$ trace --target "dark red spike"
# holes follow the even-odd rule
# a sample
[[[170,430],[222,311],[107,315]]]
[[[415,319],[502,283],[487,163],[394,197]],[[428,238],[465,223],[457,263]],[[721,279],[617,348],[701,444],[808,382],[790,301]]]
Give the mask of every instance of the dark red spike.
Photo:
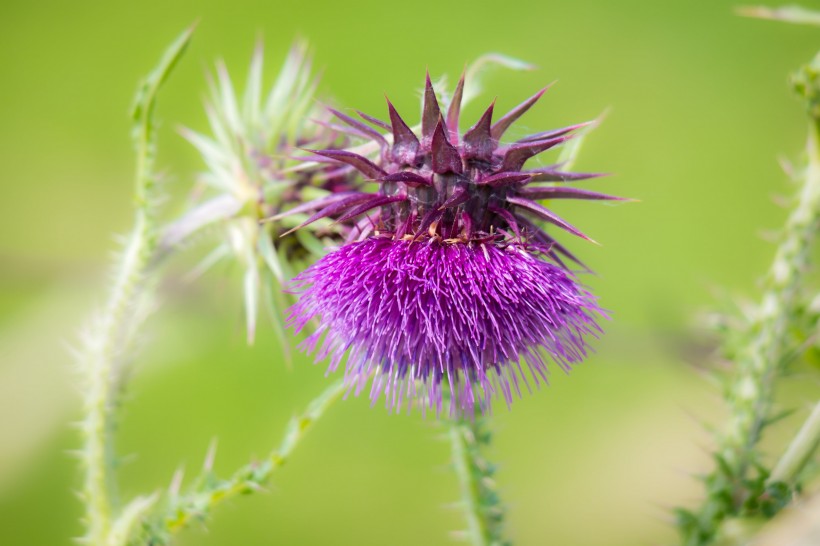
[[[552,139],[530,143],[515,144],[507,148],[504,157],[501,169],[505,171],[520,171],[527,160],[572,138],[573,134]]]
[[[433,185],[432,181],[418,174],[408,171],[403,171],[397,173],[391,174],[381,179],[382,182],[402,182],[411,187],[420,187],[422,186],[429,187]]]
[[[449,130],[450,141],[454,146],[458,146],[459,136],[459,119],[465,79],[466,67],[458,82],[452,97],[448,110],[446,120],[446,124]]]
[[[372,199],[363,203],[348,211],[337,219],[337,222],[343,222],[362,214],[374,208],[392,203],[406,200],[406,196],[403,195],[393,196],[371,195]]]
[[[356,109],[357,116],[358,115],[363,119],[375,126],[379,127],[387,131],[391,131],[391,126],[387,123]]]
[[[410,228],[415,222],[417,215],[416,211],[411,211],[406,217],[399,225],[394,235],[395,239],[399,239],[403,238]]]
[[[310,121],[316,124],[331,130],[339,134],[348,135],[364,139],[371,138],[370,135],[352,127],[317,119],[311,119]]]
[[[453,192],[449,198],[438,208],[442,209],[451,208],[460,205],[467,201],[470,197],[467,187],[463,185],[459,185],[454,188]]]
[[[535,104],[552,85],[551,84],[514,108],[493,125],[491,132],[492,136],[498,141],[512,124]]]
[[[531,175],[526,173],[516,172],[501,172],[477,182],[478,185],[488,185],[493,187],[497,187],[505,185],[513,185],[528,181],[531,179]]]
[[[540,199],[568,199],[591,200],[603,200],[626,201],[630,199],[576,188],[564,187],[526,187],[518,190],[520,196],[535,200]]]
[[[563,255],[589,272],[593,271],[585,264],[541,228],[525,217],[520,215],[515,215],[520,225],[525,227],[533,232],[533,236],[536,241],[551,247],[550,256],[554,260],[565,269],[569,270],[557,256],[555,251]]]
[[[432,170],[438,174],[442,174],[450,172],[460,174],[463,172],[463,167],[461,157],[457,148],[453,147],[449,142],[447,138],[442,120],[440,119],[436,126],[432,139],[431,145],[432,159]]]
[[[411,165],[415,164],[415,160],[420,144],[417,137],[400,116],[390,101],[386,97],[393,136],[393,145],[392,150],[394,160],[402,164]]]
[[[517,143],[522,143],[548,139],[563,135],[568,133],[593,124],[597,122],[593,121],[590,121],[574,125],[530,135],[519,140]]]
[[[507,196],[507,202],[511,204],[525,209],[534,214],[538,217],[559,227],[581,238],[594,242],[592,239],[585,235],[579,230],[556,215],[552,211],[533,201],[519,197],[511,196]]]
[[[315,154],[339,161],[351,165],[368,178],[375,180],[379,179],[387,175],[382,169],[364,157],[354,153],[341,150],[336,150],[330,149],[328,150],[306,150]]]
[[[439,221],[444,213],[440,210],[436,209],[429,209],[422,218],[418,229],[416,232],[416,236],[426,236],[428,230],[433,223]]]
[[[550,240],[550,245],[553,250],[550,252],[559,263],[561,263],[560,259],[555,256],[556,251],[583,268],[589,272],[593,271],[583,262],[579,259],[564,246],[551,237],[545,234],[546,239]],[[562,267],[566,268],[562,263]]]
[[[350,230],[345,239],[345,244],[363,240],[373,231],[376,220],[369,215],[367,217],[363,218],[357,222],[355,224]],[[374,215],[378,217],[378,214]]]
[[[497,141],[493,139],[491,134],[493,110],[495,103],[495,99],[476,124],[466,132],[463,138],[465,156],[469,158],[473,158],[487,161],[491,160],[493,153],[497,147]]]
[[[373,199],[373,194],[360,193],[326,207],[315,213],[302,223],[282,234],[282,237],[315,222],[320,219],[337,214],[352,206],[356,206],[363,202]]]
[[[332,108],[328,107],[328,109],[332,114],[351,127],[377,141],[381,147],[387,146],[387,142],[382,135],[370,127],[340,112]]]
[[[269,221],[276,221],[293,215],[316,210],[351,197],[371,195],[366,193],[358,192],[339,192],[304,203],[295,207],[266,219]]]
[[[436,125],[441,117],[441,113],[428,71],[426,74],[425,89],[423,103],[422,126],[422,146],[429,147]]]
[[[531,182],[569,182],[590,179],[607,175],[604,173],[582,173],[566,172],[555,170],[555,166],[523,171],[532,175]]]
[[[513,213],[503,208],[490,205],[489,208],[490,212],[496,214],[506,221],[508,225],[519,239],[521,238],[520,227],[519,229],[518,223]]]

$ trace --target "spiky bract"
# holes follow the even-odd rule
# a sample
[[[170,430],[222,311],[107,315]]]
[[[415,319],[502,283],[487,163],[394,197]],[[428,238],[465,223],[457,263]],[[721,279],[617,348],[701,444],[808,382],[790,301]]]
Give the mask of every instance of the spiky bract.
[[[300,227],[327,217],[348,220],[367,214],[359,225],[359,240],[376,230],[399,239],[435,237],[450,241],[506,243],[511,241],[539,246],[553,260],[563,265],[561,257],[578,260],[539,225],[542,221],[584,238],[580,231],[536,201],[546,199],[618,200],[616,197],[580,189],[553,185],[534,185],[539,182],[568,182],[600,176],[596,174],[562,172],[557,165],[523,171],[527,160],[572,138],[572,132],[586,125],[581,124],[535,134],[506,145],[499,144],[507,129],[543,95],[545,88],[493,123],[492,103],[473,127],[461,136],[458,126],[464,79],[459,82],[444,118],[428,75],[426,81],[420,136],[416,135],[388,101],[389,125],[365,114],[359,114],[375,127],[391,132],[383,136],[378,130],[335,110],[330,111],[346,125],[350,134],[370,138],[379,145],[380,152],[375,161],[347,150],[313,150],[317,157],[354,167],[367,179],[380,184],[378,193],[356,191],[337,193],[304,205],[301,209],[315,211]]]

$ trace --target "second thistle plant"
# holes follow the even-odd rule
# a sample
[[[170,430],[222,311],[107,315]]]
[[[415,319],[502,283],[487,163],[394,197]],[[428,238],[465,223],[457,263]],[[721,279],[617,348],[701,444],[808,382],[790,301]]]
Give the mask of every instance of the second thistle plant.
[[[291,49],[275,82],[266,93],[263,88],[263,50],[260,44],[254,53],[243,95],[238,95],[225,65],[218,63],[215,79],[210,81],[210,97],[205,107],[211,130],[210,136],[184,128],[181,133],[200,151],[207,168],[200,176],[194,195],[198,203],[191,211],[167,230],[164,242],[169,245],[206,224],[219,223],[223,230],[222,240],[197,268],[195,273],[201,273],[221,260],[230,259],[240,264],[243,270],[243,287],[248,343],[254,340],[260,308],[266,306],[283,348],[287,347],[280,316],[284,303],[279,287],[323,253],[323,248],[337,237],[341,227],[325,223],[283,239],[278,236],[295,224],[262,222],[263,219],[292,208],[299,203],[326,195],[331,189],[344,190],[349,182],[344,174],[329,173],[322,169],[292,170],[299,162],[291,157],[300,145],[328,145],[336,139],[336,133],[310,120],[326,116],[316,105],[317,78],[314,74],[306,43],[298,40]],[[297,216],[289,222],[299,221]]]

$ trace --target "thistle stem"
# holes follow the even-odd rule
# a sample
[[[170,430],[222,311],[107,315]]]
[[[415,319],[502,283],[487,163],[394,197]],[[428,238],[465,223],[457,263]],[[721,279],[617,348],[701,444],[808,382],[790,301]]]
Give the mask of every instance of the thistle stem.
[[[137,216],[136,226],[130,237],[109,301],[96,327],[90,332],[82,362],[87,378],[87,385],[84,398],[84,407],[82,464],[84,471],[83,490],[86,506],[87,541],[92,544],[103,544],[110,529],[110,518],[116,502],[116,481],[113,476],[116,460],[113,445],[115,423],[114,412],[117,402],[114,381],[115,368],[122,357],[121,349],[131,320],[131,310],[135,307],[143,289],[146,258],[150,253],[150,222],[141,210]]]
[[[212,473],[212,456],[208,456],[203,473],[196,480],[192,490],[182,495],[171,492],[169,502],[162,512],[147,521],[145,528],[149,534],[142,543],[146,545],[168,544],[174,534],[187,526],[193,519],[203,518],[216,506],[226,500],[239,495],[263,489],[273,473],[287,462],[298,445],[305,437],[307,432],[349,388],[341,380],[334,383],[313,400],[302,414],[292,418],[288,424],[280,445],[261,461],[247,464],[236,470],[229,479],[218,480]]]
[[[449,429],[454,467],[460,484],[462,502],[467,522],[467,535],[472,546],[495,546],[510,545],[503,538],[503,528],[504,510],[493,479],[495,467],[482,456],[481,449],[491,444],[491,435],[486,426],[486,418],[477,410],[474,416],[458,416],[451,420]]]
[[[727,430],[721,441],[719,453],[736,477],[743,477],[749,465],[756,458],[756,447],[766,420],[770,418],[775,381],[781,370],[787,346],[787,328],[796,314],[803,273],[808,269],[811,251],[816,235],[820,213],[820,154],[818,124],[812,123],[807,146],[809,162],[803,185],[798,195],[796,206],[787,219],[783,240],[778,247],[766,281],[767,288],[748,331],[748,338],[737,361],[739,373],[730,390],[731,416]]]
[[[112,521],[118,509],[117,490],[115,473],[116,457],[113,443],[120,386],[119,381],[131,342],[144,315],[146,288],[150,286],[148,269],[156,243],[153,209],[156,201],[153,166],[155,149],[153,115],[157,92],[186,47],[192,33],[189,28],[168,50],[157,68],[152,72],[139,89],[133,112],[136,158],[135,223],[122,252],[108,300],[97,320],[89,328],[80,357],[80,367],[85,377],[85,390],[83,394],[82,447],[80,456],[83,475],[82,495],[85,505],[84,521],[86,529],[84,542],[94,545],[119,545],[114,539],[118,533],[110,534],[119,527]]]
[[[695,512],[679,511],[679,524],[686,546],[699,546],[710,544],[715,540],[724,521],[741,515],[752,491],[749,486],[754,482],[749,475],[749,468],[760,465],[761,456],[757,447],[763,430],[773,417],[773,400],[776,381],[782,373],[788,350],[788,329],[798,315],[803,276],[808,268],[820,218],[820,125],[817,116],[812,115],[807,147],[808,165],[793,209],[787,219],[782,238],[765,281],[764,294],[739,342],[740,349],[735,358],[737,373],[726,393],[730,414],[727,427],[719,438],[716,453],[716,467],[705,479],[707,495],[703,503]]]
[[[820,445],[820,401],[814,407],[809,417],[804,423],[782,457],[778,462],[769,477],[768,482],[773,483],[778,482],[791,483],[796,479],[817,450]]]

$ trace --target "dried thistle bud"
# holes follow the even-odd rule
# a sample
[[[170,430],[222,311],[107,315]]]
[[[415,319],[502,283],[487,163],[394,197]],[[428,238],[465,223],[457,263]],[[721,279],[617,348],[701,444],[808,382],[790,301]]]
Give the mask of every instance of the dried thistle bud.
[[[253,342],[259,308],[266,304],[272,317],[281,317],[282,298],[275,286],[283,284],[325,252],[324,248],[343,239],[349,228],[343,224],[320,223],[287,238],[279,237],[299,222],[298,205],[319,197],[351,189],[353,178],[349,170],[330,165],[319,165],[309,169],[300,168],[303,163],[292,156],[302,146],[325,146],[349,140],[333,129],[311,121],[329,118],[323,108],[317,107],[315,95],[319,79],[312,72],[310,56],[305,43],[297,42],[292,48],[273,85],[266,93],[263,88],[263,57],[261,44],[257,49],[252,60],[244,93],[238,94],[224,65],[218,64],[206,106],[211,136],[184,129],[182,133],[200,152],[208,169],[199,175],[199,184],[194,193],[196,203],[189,212],[165,231],[164,244],[170,248],[207,225],[218,224],[224,233],[220,243],[195,271],[201,273],[222,259],[237,261],[244,271],[243,284],[248,340]],[[283,325],[274,322],[284,348],[288,348]],[[283,221],[264,221],[285,211],[292,212]]]

